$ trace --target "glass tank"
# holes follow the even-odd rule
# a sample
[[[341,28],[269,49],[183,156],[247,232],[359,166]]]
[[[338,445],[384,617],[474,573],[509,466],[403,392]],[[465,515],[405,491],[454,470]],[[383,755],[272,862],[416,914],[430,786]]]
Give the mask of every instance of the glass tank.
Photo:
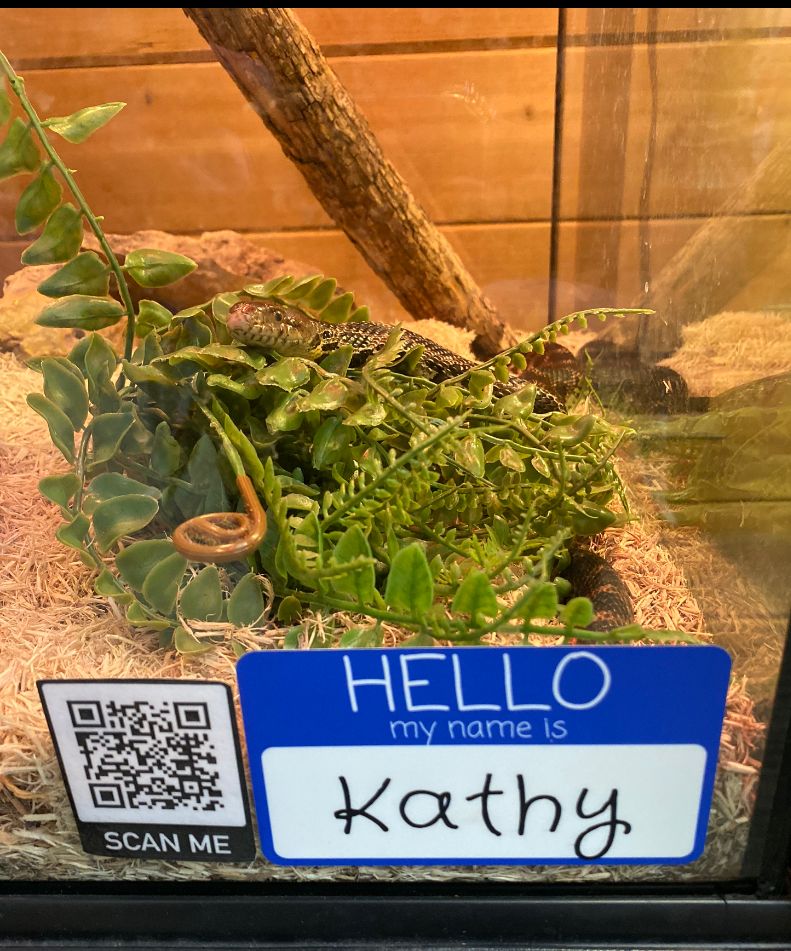
[[[791,604],[791,310],[788,230],[791,169],[788,68],[790,13],[783,9],[10,9],[0,12],[2,144],[0,148],[2,637],[0,675],[0,879],[65,883],[492,883],[602,886],[722,883],[757,878],[767,862],[788,712],[777,699]],[[304,747],[344,750],[331,701],[322,700],[320,666],[344,655],[352,704],[400,664],[411,710],[450,708],[415,701],[432,678],[408,671],[409,655],[453,660],[462,720],[431,719],[466,741],[563,752],[565,718],[536,741],[534,711],[507,679],[538,657],[616,658],[659,693],[619,708],[619,721],[656,726],[628,771],[657,777],[657,810],[689,798],[701,848],[662,853],[663,813],[653,823],[654,845],[626,850],[626,819],[583,778],[577,816],[609,816],[593,847],[581,826],[575,851],[474,850],[478,827],[456,852],[369,851],[330,863],[310,825],[289,863],[264,848],[257,735],[271,723]],[[334,752],[270,761],[268,793],[284,775],[303,777],[281,793],[282,822]],[[705,764],[656,757],[686,729],[685,712],[715,736]],[[414,828],[464,823],[441,791],[429,805],[400,806]],[[274,653],[284,678],[315,664],[316,696],[294,680],[255,679]],[[417,748],[423,720],[389,720],[405,744],[384,758]],[[495,660],[504,657],[507,703],[483,698]],[[500,817],[489,780],[475,794],[477,820]],[[351,792],[342,787],[327,821],[351,826]],[[530,821],[550,826],[552,803],[549,784]],[[425,751],[436,764],[459,755],[451,740]],[[569,718],[586,703],[559,692]],[[530,804],[520,786],[522,835]],[[715,655],[726,669],[693,665]]]

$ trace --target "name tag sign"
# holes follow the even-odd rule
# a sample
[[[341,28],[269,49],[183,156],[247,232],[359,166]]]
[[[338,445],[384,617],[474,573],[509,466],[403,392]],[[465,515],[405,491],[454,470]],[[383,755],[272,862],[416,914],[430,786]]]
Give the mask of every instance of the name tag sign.
[[[240,691],[263,852],[271,862],[290,865],[461,864],[678,864],[694,860],[703,851],[730,669],[729,655],[715,647],[447,648],[380,650],[269,651],[246,654],[237,665]]]

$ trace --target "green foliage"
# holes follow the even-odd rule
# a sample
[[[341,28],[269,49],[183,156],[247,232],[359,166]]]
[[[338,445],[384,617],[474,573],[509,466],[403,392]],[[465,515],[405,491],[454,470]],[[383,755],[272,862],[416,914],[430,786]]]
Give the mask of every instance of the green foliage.
[[[57,300],[39,316],[39,324],[88,330],[68,356],[41,361],[44,393],[28,397],[72,469],[41,481],[41,492],[59,506],[65,519],[56,535],[97,570],[96,590],[123,605],[130,625],[160,632],[160,645],[188,654],[204,652],[227,629],[262,625],[271,612],[291,626],[284,645],[295,646],[310,613],[367,615],[369,621],[343,634],[343,645],[381,645],[384,622],[414,631],[415,643],[478,642],[487,635],[548,633],[587,640],[619,639],[585,630],[593,614],[585,598],[562,604],[568,586],[554,576],[573,535],[594,533],[614,519],[607,506],[621,489],[610,458],[625,432],[592,415],[534,414],[535,386],[495,400],[494,383],[525,364],[524,357],[587,316],[574,314],[453,380],[438,383],[416,376],[422,348],[405,349],[399,331],[361,365],[347,346],[314,362],[236,344],[225,323],[229,309],[239,299],[268,299],[299,307],[327,322],[366,321],[370,315],[330,278],[281,276],[173,315],[154,299],[132,304],[126,275],[143,287],[161,287],[190,273],[196,264],[183,256],[152,249],[131,250],[122,267],[46,132],[80,143],[120,111],[120,102],[85,108],[66,118],[39,119],[3,54],[0,63],[28,120],[15,118],[0,149],[0,175],[34,172],[16,215],[21,233],[44,227],[23,258],[26,263],[64,263],[39,289]],[[248,474],[267,511],[267,537],[248,562],[193,571],[169,538],[176,526],[197,515],[236,510],[240,504],[235,477]],[[126,318],[125,356],[121,360],[98,331]],[[80,251],[85,225],[95,234],[99,251]],[[331,632],[312,642],[321,647],[338,641]],[[0,123],[10,117],[0,97]]]
[[[62,192],[61,188],[49,169],[44,169],[27,187],[23,192],[17,205],[15,216],[16,228],[19,234],[27,234],[43,223],[59,205]]]
[[[95,252],[89,251],[79,254],[38,286],[38,292],[46,296],[56,298],[72,295],[81,295],[106,297],[109,291],[109,269]]]
[[[79,211],[70,203],[65,203],[56,209],[48,219],[41,235],[21,256],[22,263],[28,265],[40,265],[68,261],[78,253],[82,242],[83,234],[82,217]]]
[[[54,132],[73,144],[79,144],[108,122],[125,107],[125,103],[119,102],[114,102],[84,108],[66,117],[54,117],[47,120],[44,124],[49,130]]]
[[[175,282],[193,271],[197,265],[190,259],[175,253],[150,249],[143,249],[130,252],[126,257],[124,268],[140,286],[148,288],[165,286]]]

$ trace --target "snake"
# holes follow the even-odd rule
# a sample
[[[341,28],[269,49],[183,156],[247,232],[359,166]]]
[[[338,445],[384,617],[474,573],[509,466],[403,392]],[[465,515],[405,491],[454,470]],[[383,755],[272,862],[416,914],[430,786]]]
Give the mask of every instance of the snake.
[[[299,308],[274,300],[237,302],[228,311],[226,324],[231,337],[240,344],[271,350],[284,357],[320,358],[344,346],[352,347],[354,364],[358,365],[382,350],[391,338],[393,327],[371,322],[352,322],[333,324],[314,319]],[[260,541],[262,511],[251,486],[242,481],[248,478],[242,475],[239,481],[246,512],[231,519],[231,513],[199,516],[180,526],[174,534],[174,541],[184,557],[204,561],[229,561],[254,551]],[[634,618],[631,598],[624,582],[609,562],[586,546],[576,542],[570,546],[571,562],[562,575],[570,585],[570,596],[586,596],[593,604],[595,616],[588,629],[602,631],[631,624]],[[518,391],[531,382],[536,388],[534,413],[565,412],[565,397],[578,384],[579,368],[570,352],[561,346],[549,345],[547,360],[530,362],[521,376],[511,375],[507,381],[496,380],[493,386],[494,396],[499,397]],[[435,382],[442,382],[461,376],[476,366],[472,361],[409,329],[402,329],[400,341],[405,352],[419,346],[422,350],[414,372]],[[250,540],[247,550],[233,539],[240,529],[249,530]]]

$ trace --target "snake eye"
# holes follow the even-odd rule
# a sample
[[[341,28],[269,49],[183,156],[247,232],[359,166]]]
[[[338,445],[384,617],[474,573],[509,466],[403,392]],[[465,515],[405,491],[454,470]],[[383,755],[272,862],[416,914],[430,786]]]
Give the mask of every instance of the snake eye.
[[[283,318],[283,314],[280,310],[276,310],[273,312],[273,316],[276,322],[281,322]]]

